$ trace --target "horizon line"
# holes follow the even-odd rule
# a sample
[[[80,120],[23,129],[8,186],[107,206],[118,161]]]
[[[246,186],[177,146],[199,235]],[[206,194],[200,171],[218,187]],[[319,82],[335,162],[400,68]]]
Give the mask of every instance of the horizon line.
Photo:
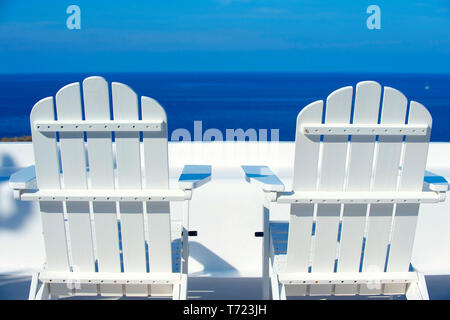
[[[49,75],[53,74],[58,75],[58,74],[71,75],[81,75],[89,73],[121,74],[212,74],[216,73],[227,74],[350,74],[377,74],[384,75],[388,74],[393,75],[450,75],[450,72],[442,72],[432,71],[428,72],[422,71],[413,71],[409,72],[407,71],[393,72],[371,71],[223,71],[217,70],[219,71],[81,71],[83,72],[75,71],[60,71],[38,72],[0,72],[0,76],[7,75]]]

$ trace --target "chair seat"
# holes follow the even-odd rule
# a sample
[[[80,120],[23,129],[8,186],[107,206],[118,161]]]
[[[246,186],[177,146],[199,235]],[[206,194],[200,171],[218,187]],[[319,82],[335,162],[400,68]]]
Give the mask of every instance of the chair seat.
[[[278,221],[274,221],[269,223],[270,236],[273,247],[274,255],[286,255],[287,253],[288,234],[289,226],[289,222]]]

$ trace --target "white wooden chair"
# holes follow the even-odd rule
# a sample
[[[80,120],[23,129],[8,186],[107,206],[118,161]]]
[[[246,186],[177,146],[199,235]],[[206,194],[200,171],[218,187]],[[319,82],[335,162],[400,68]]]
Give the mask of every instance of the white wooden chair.
[[[89,77],[82,82],[82,95],[79,82],[64,86],[56,95],[55,102],[52,96],[39,101],[33,108],[30,116],[35,165],[11,175],[10,184],[17,199],[28,201],[38,201],[41,214],[46,256],[46,262],[42,270],[32,278],[29,299],[59,298],[76,295],[98,296],[171,296],[175,299],[186,299],[188,252],[188,211],[193,189],[208,181],[211,176],[211,166],[185,166],[179,180],[179,189],[169,189],[167,125],[166,113],[156,100],[142,96],[139,107],[137,94],[125,84],[113,82],[110,90],[108,83],[102,77]],[[169,201],[184,201],[183,218],[179,221],[171,220]]]
[[[445,179],[425,171],[432,120],[425,106],[412,100],[409,105],[403,93],[389,87],[382,88],[377,82],[365,81],[357,84],[353,110],[352,109],[353,90],[351,86],[339,89],[328,96],[325,110],[323,101],[316,101],[305,107],[298,115],[296,133],[292,192],[284,191],[284,185],[267,166],[243,166],[247,181],[260,184],[265,194],[263,263],[264,297],[269,299],[269,289],[271,284],[273,299],[284,299],[288,296],[371,295],[405,295],[410,299],[429,299],[424,276],[410,266],[411,256],[420,204],[444,201],[448,185]],[[291,204],[289,222],[269,221],[270,202]]]

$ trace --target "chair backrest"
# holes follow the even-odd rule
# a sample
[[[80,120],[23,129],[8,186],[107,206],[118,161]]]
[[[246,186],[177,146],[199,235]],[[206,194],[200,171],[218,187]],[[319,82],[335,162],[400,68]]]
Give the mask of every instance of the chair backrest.
[[[345,87],[335,91],[328,96],[325,107],[323,101],[317,101],[310,104],[299,113],[297,123],[293,187],[294,191],[333,191],[337,192],[376,191],[422,191],[432,121],[429,112],[419,103],[411,101],[408,108],[407,98],[399,91],[386,86],[382,89],[378,83],[371,81],[357,83],[354,100],[352,86]],[[288,270],[299,272],[362,272],[405,271],[409,270],[419,205],[415,204],[292,204],[288,245]],[[335,285],[335,294],[373,293],[404,293],[405,284],[392,284],[381,288],[362,285],[359,290],[356,285]],[[359,130],[366,130],[366,134],[347,134],[343,131],[348,124],[361,125]],[[333,290],[332,286],[311,286],[311,294],[328,294]],[[420,135],[406,135],[404,124],[423,128]],[[313,127],[322,127],[322,134],[310,135]],[[341,134],[332,134],[340,130]]]
[[[88,77],[81,83],[72,83],[59,90],[56,96],[43,99],[36,104],[31,113],[31,123],[37,183],[39,189],[85,189],[90,190],[153,189],[168,189],[167,121],[165,111],[155,100],[143,96],[139,102],[137,94],[126,85],[112,81],[110,86],[102,77]],[[114,201],[40,201],[46,252],[46,269],[50,271],[111,272],[172,272],[169,202]],[[143,121],[161,123],[159,131],[147,131],[140,125]],[[121,294],[122,289],[115,286],[101,285],[103,293]],[[146,288],[127,285],[126,292],[146,295]],[[81,291],[96,291],[94,286],[86,285]],[[127,131],[119,125],[128,126]],[[42,128],[43,124],[49,124],[46,128]]]

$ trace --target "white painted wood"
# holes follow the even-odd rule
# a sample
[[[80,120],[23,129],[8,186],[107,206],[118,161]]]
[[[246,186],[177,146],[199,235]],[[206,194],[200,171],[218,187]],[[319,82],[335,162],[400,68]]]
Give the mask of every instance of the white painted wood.
[[[11,175],[9,181],[9,185],[11,189],[19,190],[23,189],[25,190],[36,189],[37,187],[36,179],[35,166],[34,165],[22,169],[18,171]]]
[[[115,283],[124,284],[129,283],[136,284],[140,283],[149,284],[167,284],[180,283],[181,279],[181,275],[176,273],[125,273],[91,272],[42,272],[39,276],[40,281],[62,283],[69,280],[77,280],[82,283]]]
[[[86,133],[87,139],[88,157],[90,168],[91,189],[114,189],[113,159],[111,133],[109,132],[90,132]],[[104,121],[110,119],[109,96],[108,84],[102,77],[88,77],[83,82],[83,90],[85,114],[86,121]]]
[[[373,272],[369,273],[357,272],[326,272],[304,273],[286,273],[282,272],[278,274],[280,282],[284,284],[317,283],[323,284],[332,283],[344,283],[348,284],[355,283],[366,283],[375,281],[379,281],[381,283],[407,283],[418,282],[418,272]]]
[[[41,132],[112,132],[110,131],[119,132],[128,132],[151,131],[161,132],[163,123],[159,121],[123,120],[114,120],[104,119],[102,120],[83,120],[45,121],[38,121],[34,122],[34,127]],[[91,77],[85,79],[88,88],[93,87],[89,94],[88,99],[99,100],[99,102],[109,102],[100,96],[100,92],[102,95],[104,92],[103,84],[93,84],[103,79],[100,77]],[[93,89],[97,87],[99,89],[97,94]]]
[[[36,175],[37,184],[38,188],[45,189],[60,189],[60,172],[59,154],[56,142],[56,133],[42,133],[33,129],[33,121],[50,120],[55,120],[53,97],[49,97],[39,101],[32,109],[30,117]],[[39,204],[41,215],[42,225],[46,255],[46,270],[60,270],[69,271],[69,262],[66,237],[62,202],[46,201],[40,201]],[[52,286],[55,292],[60,289],[65,290],[65,285],[56,284]],[[48,290],[46,285],[44,289],[40,290],[41,294],[47,295]]]
[[[25,201],[42,200],[53,200],[86,201],[102,201],[106,202],[121,201],[173,201],[181,201],[192,198],[190,194],[178,189],[165,189],[161,190],[157,189],[149,189],[148,191],[140,189],[129,189],[119,190],[111,189],[95,190],[66,189],[62,190],[45,190],[22,194],[21,200]]]
[[[433,179],[424,184],[424,176],[432,118],[422,105],[412,102],[408,124],[405,126],[406,98],[397,90],[387,87],[384,91],[380,128],[387,130],[400,130],[409,129],[398,135],[391,133],[379,135],[379,142],[375,142],[375,134],[358,134],[352,137],[350,150],[346,150],[346,137],[339,133],[324,137],[322,153],[314,162],[321,158],[323,162],[320,168],[318,191],[309,182],[299,186],[308,190],[297,190],[294,173],[294,192],[279,192],[276,202],[291,204],[291,216],[287,262],[292,251],[292,239],[304,224],[294,225],[292,217],[295,210],[309,205],[312,213],[314,203],[318,203],[317,208],[316,242],[312,271],[297,272],[295,267],[279,273],[277,262],[272,275],[272,289],[275,299],[288,295],[321,294],[353,295],[358,293],[363,294],[397,294],[406,293],[408,298],[427,298],[426,285],[419,280],[417,272],[408,272],[413,243],[418,211],[420,203],[442,201],[439,190],[422,192],[423,185],[433,183]],[[378,83],[367,81],[358,84],[355,100],[355,109],[352,130],[358,127],[373,127],[377,124],[381,89]],[[339,246],[340,251],[337,272],[332,271],[339,217],[338,208],[344,203],[341,239]],[[359,272],[363,236],[367,210],[369,214],[367,223],[368,231],[362,268]],[[417,130],[423,127],[427,134],[404,134],[409,130]],[[345,168],[346,155],[349,154],[347,176],[338,168]],[[338,118],[349,117],[350,111],[337,113]],[[306,177],[317,176],[317,170],[308,170]],[[321,127],[310,121],[306,130]],[[446,182],[441,179],[437,182],[443,185],[443,193],[447,190]],[[301,152],[297,152],[295,164],[297,168]],[[344,128],[346,124],[334,124],[330,127]],[[390,242],[390,259],[386,260],[389,240]],[[351,90],[346,100],[351,104]],[[319,136],[302,132],[310,138]],[[302,231],[309,236],[307,227]],[[326,154],[330,143],[330,155]],[[302,159],[308,165],[307,156]],[[297,124],[297,147],[299,133]],[[340,151],[339,143],[345,146]],[[303,155],[312,153],[303,150]],[[322,263],[323,269],[316,268]],[[334,293],[330,288],[334,284]],[[327,120],[329,109],[327,105]]]
[[[280,203],[305,204],[324,203],[334,204],[347,203],[358,204],[381,203],[433,203],[442,201],[441,192],[429,191],[423,192],[398,192],[394,193],[386,192],[298,192],[283,194],[278,197],[274,196],[275,192],[267,192],[266,196],[271,197],[272,201],[276,201]],[[61,201],[67,200],[72,201],[102,201],[106,202],[123,201],[148,201],[152,202],[169,201],[182,201],[191,199],[191,193],[176,189],[158,190],[154,189],[146,190],[119,190],[109,189],[92,191],[72,189],[66,189],[64,190],[45,190],[22,194],[21,200],[26,201],[33,201],[35,200],[48,201],[52,200]]]
[[[35,300],[46,300],[50,299],[50,285],[46,283],[43,283],[37,292]],[[59,286],[59,284],[55,285],[52,286]]]
[[[425,171],[424,182],[424,189],[429,190],[441,192],[445,192],[449,191],[450,184],[449,186],[449,184],[445,178],[434,173],[429,171]]]
[[[408,301],[409,300],[423,300],[419,287],[417,283],[413,283],[409,284],[405,294]]]
[[[86,272],[94,271],[95,267],[90,218],[89,206],[89,202],[75,202],[67,201],[66,204],[70,234],[70,239],[72,258],[72,267],[73,271]],[[83,133],[65,132],[59,133],[60,141],[60,147],[64,189],[87,189],[86,163],[86,159]],[[82,112],[80,90],[79,83],[72,83],[60,89],[56,95],[56,107],[58,120],[75,120],[79,121],[82,120]],[[82,285],[79,289],[87,295],[97,295],[97,289],[95,285]]]
[[[211,175],[212,167],[209,165],[185,165],[181,174],[178,181],[178,185],[180,189],[187,190],[191,190],[199,187],[211,180]]]
[[[175,300],[180,300],[180,286],[182,285],[178,284],[177,284],[173,285],[172,299]]]
[[[274,174],[268,166],[248,165],[243,165],[242,168],[244,172],[246,180],[251,183],[258,185],[265,191],[272,192],[272,191],[281,192],[285,189],[283,182]]]
[[[147,209],[149,229],[149,258],[150,272],[172,272],[172,261],[170,232],[166,231],[170,229],[170,207],[169,202],[163,201],[159,202],[147,202]]]
[[[419,204],[397,204],[394,220],[387,270],[389,272],[397,272],[409,270],[419,208]],[[429,142],[431,130],[428,130],[426,136],[416,137],[406,136],[404,145],[402,169],[398,191],[421,191],[423,185],[425,168],[427,159]],[[408,124],[415,125],[419,124],[426,125],[431,129],[432,121],[431,115],[424,106],[416,102],[411,101],[408,119]],[[406,285],[386,285],[383,291],[387,294],[405,293],[406,289]]]
[[[96,240],[96,244],[98,263],[98,271],[103,272],[120,273],[121,271],[119,247],[118,228],[118,223],[116,213],[116,203],[110,202],[94,201],[92,210],[94,214]],[[122,296],[123,294],[122,286],[119,286],[111,284],[101,284],[99,287],[100,294],[103,296]]]
[[[417,272],[416,270],[418,277],[418,286],[421,296],[423,300],[430,300],[427,286],[425,276],[422,272]]]
[[[189,233],[188,235],[189,229],[189,215],[190,201],[188,200],[183,203],[182,222],[180,227],[181,231],[181,242],[182,240],[181,249],[181,267],[180,269],[182,273],[187,274],[188,274],[188,270],[189,246]],[[172,228],[174,227],[172,224]]]
[[[363,267],[362,272],[379,272],[384,270],[391,226],[393,209],[393,205],[389,204],[371,204],[368,219],[368,230],[364,254]],[[397,191],[397,183],[402,147],[403,136],[381,136],[378,141],[374,179],[372,189],[374,191]],[[407,100],[403,94],[397,90],[389,87],[384,87],[383,102],[381,114],[381,124],[405,124]],[[365,285],[360,285],[360,294],[379,294],[382,292],[381,288],[370,288]]]
[[[120,261],[119,242],[117,216],[115,203],[110,203],[96,200],[92,205],[95,229],[95,238],[98,269],[99,272],[108,272],[117,273],[121,272]],[[89,167],[89,195],[98,190],[112,190],[115,188],[114,181],[114,169],[111,134],[110,132],[86,132]],[[102,77],[88,77],[83,82],[83,90],[85,117],[86,121],[104,121],[111,120],[108,83]],[[100,295],[111,296],[121,296],[123,291],[121,285],[101,284],[99,288]]]
[[[287,300],[286,291],[286,286],[283,284],[281,284],[280,287],[281,288],[280,293],[280,300]]]
[[[300,129],[301,123],[306,122],[320,123],[322,118],[323,106],[323,101],[316,101],[305,107],[299,114],[297,118],[297,126],[295,148],[293,187],[294,191],[316,191],[320,142],[320,137],[307,137]],[[314,205],[308,204],[292,204],[290,210],[289,232],[286,269],[291,272],[307,272],[308,268],[314,209]],[[279,297],[278,284],[275,289],[273,281],[272,284],[272,289],[278,299]],[[277,280],[276,275],[271,276],[272,281]],[[306,292],[306,285],[299,291]]]
[[[311,236],[313,213],[314,207],[310,205],[292,205],[289,226],[288,255],[287,270],[307,270],[308,265],[309,245]],[[301,131],[297,130],[296,135],[293,186],[294,191],[317,191],[317,180],[319,152],[319,145],[320,139],[316,137],[311,138],[304,135]],[[320,122],[322,118],[323,106],[323,101],[316,101],[303,109],[299,114],[297,120],[297,129],[302,121],[316,122]]]
[[[63,177],[63,187],[69,189],[87,189],[86,166],[86,159],[84,147],[83,133],[61,132],[60,135],[60,141],[61,161]],[[56,107],[58,120],[81,120],[82,118],[80,88],[79,83],[72,83],[61,88],[56,95]]]
[[[262,255],[262,268],[261,272],[262,282],[262,300],[268,300],[270,296],[270,273],[269,269],[270,251],[270,243],[271,239],[270,232],[270,226],[269,222],[270,218],[270,203],[265,196],[265,200],[262,209],[263,228]]]
[[[429,191],[423,192],[386,192],[379,191],[375,192],[298,192],[283,194],[276,199],[278,203],[291,203],[300,204],[305,203],[312,204],[316,203],[337,204],[384,204],[405,203],[409,204],[428,203],[434,203],[442,201],[441,194],[440,192]],[[28,197],[28,194],[24,194],[23,197]]]
[[[182,278],[180,286],[180,290],[179,297],[180,295],[180,300],[187,300],[187,274],[182,274],[181,276]]]
[[[333,272],[335,263],[341,204],[317,204],[317,211],[315,241],[315,245],[313,249],[312,272]],[[324,136],[322,144],[322,159],[318,191],[344,191],[344,186],[345,172],[347,156],[348,136],[343,135],[341,136]],[[353,89],[352,87],[345,87],[335,91],[329,95],[327,99],[325,119],[325,124],[333,124],[337,123],[346,124],[350,123]],[[310,295],[318,295],[331,294],[332,289],[332,285],[311,285],[310,290]]]
[[[144,157],[145,175],[145,189],[161,189],[168,188],[168,158],[167,135],[167,117],[164,109],[159,104],[157,101],[148,97],[141,97],[142,117],[143,121],[154,121],[163,123],[161,132],[143,132]]]
[[[269,263],[270,281],[271,284],[272,300],[280,300],[280,294],[278,276],[276,270],[274,270],[273,265],[272,263]]]
[[[143,211],[143,202],[133,202],[121,201],[119,204],[122,238],[123,258],[124,272],[146,272],[146,260],[145,245]],[[118,184],[117,189],[142,189],[139,133],[135,132],[116,132],[115,136],[117,169]],[[124,84],[112,82],[112,94],[114,119],[121,120],[139,120],[137,95],[133,90]],[[126,285],[125,289],[126,295],[139,296],[148,296],[148,291],[147,286],[131,285]]]
[[[37,290],[39,282],[39,274],[37,273],[33,273],[30,285],[28,300],[35,300],[36,298]]]
[[[82,120],[82,107],[79,83],[73,83],[62,88],[56,95],[57,121],[54,114],[52,97],[42,100],[34,108],[31,117],[31,123],[35,145],[36,173],[39,191],[23,193],[22,200],[40,200],[47,255],[46,269],[41,273],[44,284],[36,295],[56,298],[75,295],[96,295],[98,289],[102,295],[148,295],[163,296],[172,295],[176,298],[186,299],[187,274],[173,286],[172,277],[179,275],[179,260],[172,267],[172,251],[169,200],[190,200],[192,192],[168,189],[167,131],[165,111],[151,98],[142,98],[143,118],[148,120],[139,120],[137,96],[131,89],[120,83],[112,83],[113,112],[115,121],[110,120],[108,84],[102,77],[89,77],[83,83],[83,94],[86,120]],[[152,229],[149,238],[153,256],[152,273],[147,272],[146,262],[143,200],[148,203],[147,212]],[[123,273],[121,272],[116,205],[115,201],[119,201],[123,250]],[[192,179],[184,176],[182,183],[203,184],[210,176],[211,166],[202,166],[208,169],[207,177]],[[68,212],[71,250],[67,249],[64,209]],[[144,130],[144,166],[141,166],[139,130]],[[115,176],[111,131],[115,132],[116,144],[117,180]],[[98,263],[98,272],[95,267],[94,249],[91,230],[95,226]],[[59,158],[55,130],[60,135],[62,178],[62,187],[60,181]],[[73,254],[73,270],[69,269],[69,251]],[[29,188],[29,178],[20,186]],[[180,253],[176,247],[174,259],[179,259]],[[90,210],[95,222],[91,227]],[[181,234],[179,228],[176,238],[180,240]],[[145,191],[141,188],[144,175]],[[155,276],[165,278],[155,282]],[[101,124],[108,128],[95,128]],[[47,279],[49,275],[57,278]],[[84,143],[84,131],[87,139]]]
[[[303,289],[307,286],[304,284],[297,285],[291,284],[286,284],[286,283],[284,284],[286,295],[287,296],[297,296],[295,297],[305,296],[306,294],[305,289]]]
[[[53,97],[49,97],[43,99],[36,103],[31,112],[30,118],[33,143],[36,176],[38,187],[42,189],[60,189],[60,175],[59,170],[60,166],[59,161],[59,155],[56,143],[56,133],[42,133],[35,130],[32,124],[36,121],[45,120],[54,120],[55,116],[54,111]]]
[[[172,296],[173,292],[173,286],[172,284],[168,284],[164,285],[165,284],[160,284],[158,285],[150,285],[150,288],[149,292],[152,297],[168,297]]]
[[[396,136],[400,135],[413,136],[426,136],[429,128],[426,124],[415,125],[405,124],[400,125],[384,124],[354,124],[303,124],[302,129],[306,135],[325,135],[329,136],[334,135],[369,136],[378,135],[388,136],[392,135]],[[357,88],[359,86],[365,89],[370,90],[370,85],[376,84],[376,82],[368,81],[358,83]],[[373,97],[366,97],[367,93],[361,102],[370,102]]]
[[[146,97],[142,97],[141,103],[142,107],[142,119],[148,121],[161,121],[165,124],[160,132],[144,132],[143,137],[145,173],[144,178],[145,189],[161,189],[168,188],[168,157],[167,134],[167,117],[165,111],[156,100]],[[170,234],[171,227],[170,222],[170,207],[168,202],[147,202],[148,233],[149,243],[149,262],[150,272],[170,272],[172,267],[171,241]]]
[[[363,204],[345,204],[343,212],[337,272],[359,272],[360,263],[367,209],[367,205]],[[369,191],[372,173],[373,158],[375,145],[375,135],[357,136],[352,135],[351,139],[347,178],[345,192],[356,192]],[[353,125],[377,125],[381,94],[381,87],[378,83],[371,81],[359,82],[356,87],[354,111],[353,114]],[[343,285],[335,285],[335,295],[353,295],[357,293],[357,285],[353,284]]]
[[[295,153],[294,165],[293,188],[294,191],[316,191],[317,185],[317,174],[319,155],[319,146],[320,138],[316,137],[307,137],[300,129],[302,122],[313,123],[321,123],[323,110],[323,101],[321,100],[312,103],[302,109],[298,115],[296,124],[297,124],[296,136]]]

